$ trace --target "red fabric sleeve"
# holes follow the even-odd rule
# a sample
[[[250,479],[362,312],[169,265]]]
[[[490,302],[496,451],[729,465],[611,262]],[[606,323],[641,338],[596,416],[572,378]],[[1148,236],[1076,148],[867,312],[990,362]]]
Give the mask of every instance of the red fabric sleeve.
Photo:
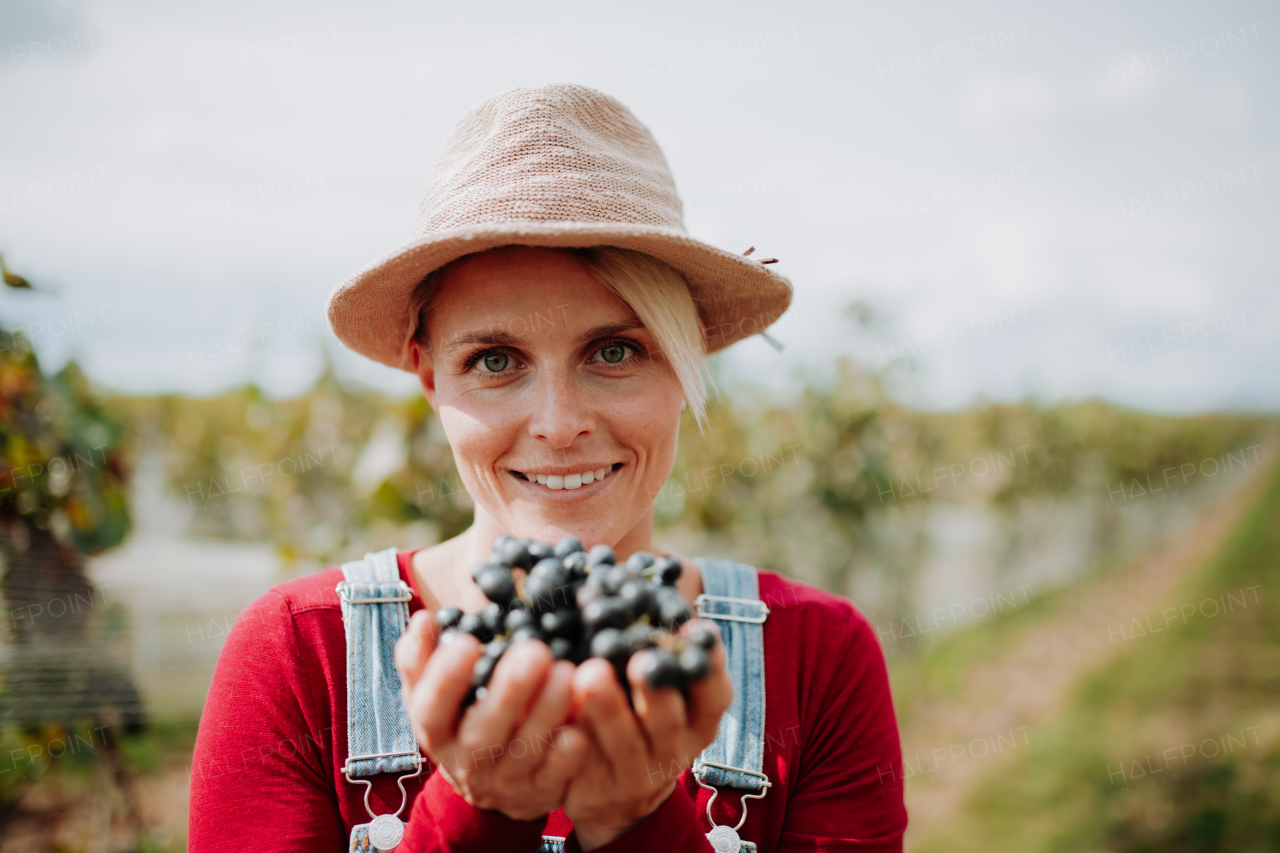
[[[595,848],[591,853],[636,853],[640,851],[669,850],[714,853],[699,822],[694,802],[683,785],[677,784],[673,792],[661,806],[634,827],[608,844]],[[565,853],[583,853],[575,830],[566,838]]]
[[[847,603],[844,609],[845,625],[833,627],[833,636],[845,635],[843,651],[820,663],[826,683],[816,707],[803,712],[812,727],[799,760],[778,845],[778,851],[878,851],[900,853],[907,820],[900,777],[901,757],[899,736],[883,652],[869,623]]]
[[[338,763],[330,737],[317,735],[329,727],[311,716],[330,701],[329,686],[320,683],[317,642],[301,640],[287,598],[272,590],[249,607],[232,628],[218,662],[198,732],[192,769],[189,844],[190,853],[219,853],[251,849],[265,853],[339,853],[347,849],[349,830],[342,817],[330,770]],[[435,853],[439,851],[538,850],[545,817],[532,821],[514,821],[498,813],[479,810],[465,801],[439,773],[433,772],[412,806],[404,840],[397,853]],[[362,796],[354,787],[347,798]]]
[[[332,747],[326,737],[317,742],[306,716],[316,699],[296,640],[292,615],[286,599],[272,590],[248,607],[230,630],[214,674],[196,740],[191,778],[189,853],[239,853],[247,848],[278,853],[345,850],[347,840],[330,774]],[[318,693],[319,700],[327,703],[327,695]]]

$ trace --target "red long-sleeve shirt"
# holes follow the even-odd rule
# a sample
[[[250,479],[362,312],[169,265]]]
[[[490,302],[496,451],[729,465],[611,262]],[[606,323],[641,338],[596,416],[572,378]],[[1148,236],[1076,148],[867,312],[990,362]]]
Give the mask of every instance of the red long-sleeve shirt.
[[[229,634],[215,672],[199,728],[191,771],[190,853],[254,850],[266,853],[343,853],[352,825],[369,821],[363,802],[364,786],[348,783],[340,772],[347,753],[345,637],[335,585],[342,580],[341,569],[333,568],[274,587],[243,612]],[[748,800],[748,818],[738,833],[764,851],[900,851],[907,818],[902,797],[900,745],[883,655],[870,624],[849,602],[768,571],[759,572],[759,594],[772,611],[764,626],[766,703],[764,771],[773,784],[763,800]],[[568,850],[580,849],[562,809],[542,819],[520,822],[470,806],[428,762],[420,778],[406,781],[408,826],[398,853],[446,851],[537,851],[542,834],[568,837]],[[685,771],[672,795],[657,811],[600,851],[711,851],[705,807],[710,795]],[[401,801],[394,774],[373,776],[370,801],[376,814],[395,811]],[[712,809],[717,823],[733,826],[740,815],[739,793],[723,788]],[[399,554],[400,576],[414,591],[410,612],[423,608],[410,572],[411,551]]]

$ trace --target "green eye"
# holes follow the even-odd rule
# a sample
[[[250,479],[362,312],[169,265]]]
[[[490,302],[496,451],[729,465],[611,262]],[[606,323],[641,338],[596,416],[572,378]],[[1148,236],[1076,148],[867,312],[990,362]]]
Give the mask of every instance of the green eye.
[[[618,344],[613,344],[603,347],[600,351],[600,355],[603,361],[607,363],[618,363],[624,360],[626,355],[626,347]]]
[[[508,355],[504,353],[492,353],[485,356],[482,360],[486,371],[488,372],[499,373],[505,370],[508,366],[510,360]]]

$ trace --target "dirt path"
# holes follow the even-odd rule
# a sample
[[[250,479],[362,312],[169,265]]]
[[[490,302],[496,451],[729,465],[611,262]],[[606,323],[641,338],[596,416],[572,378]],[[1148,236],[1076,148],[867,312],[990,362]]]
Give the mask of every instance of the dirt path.
[[[1083,584],[1056,611],[1012,639],[1009,648],[977,669],[966,681],[961,694],[938,702],[919,702],[903,728],[906,800],[910,818],[908,844],[945,825],[980,776],[997,770],[1002,761],[1034,741],[1037,727],[1058,714],[1080,676],[1120,654],[1141,654],[1146,643],[1176,642],[1174,629],[1144,634],[1149,616],[1154,629],[1164,626],[1160,611],[1171,604],[1179,585],[1218,550],[1259,496],[1269,478],[1273,460],[1268,457],[1252,476],[1200,517],[1196,525],[1149,560],[1122,574]],[[1133,712],[1129,708],[1117,707],[1117,715]]]

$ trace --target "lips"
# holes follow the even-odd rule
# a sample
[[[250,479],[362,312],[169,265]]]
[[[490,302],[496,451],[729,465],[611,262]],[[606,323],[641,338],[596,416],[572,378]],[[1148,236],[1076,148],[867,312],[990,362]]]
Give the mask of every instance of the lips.
[[[564,474],[543,474],[510,470],[512,475],[531,483],[536,483],[544,486],[549,490],[575,490],[598,480],[604,480],[623,464],[617,462],[615,465]]]

